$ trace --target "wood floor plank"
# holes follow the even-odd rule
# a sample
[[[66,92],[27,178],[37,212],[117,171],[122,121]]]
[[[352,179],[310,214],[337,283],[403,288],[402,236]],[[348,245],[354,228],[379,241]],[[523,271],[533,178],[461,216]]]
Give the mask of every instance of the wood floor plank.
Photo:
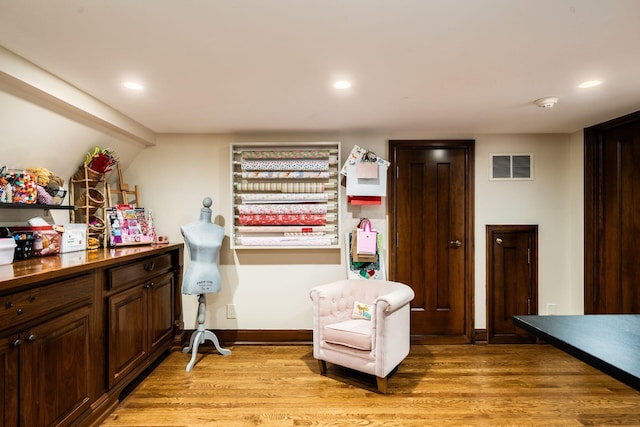
[[[387,396],[377,393],[374,377],[329,364],[327,376],[320,376],[310,346],[243,346],[231,347],[232,355],[222,357],[212,349],[204,349],[191,373],[184,371],[190,356],[179,352],[171,353],[116,409],[103,423],[103,427],[218,426],[230,427],[263,426],[403,426],[604,426],[611,425],[640,426],[640,393],[553,347],[545,345],[486,345],[412,346],[410,355],[389,380]]]

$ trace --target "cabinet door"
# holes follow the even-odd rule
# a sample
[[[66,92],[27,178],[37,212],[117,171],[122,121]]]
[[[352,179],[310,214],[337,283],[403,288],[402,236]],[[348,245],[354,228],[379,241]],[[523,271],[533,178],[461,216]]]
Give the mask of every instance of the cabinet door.
[[[20,425],[29,426],[68,425],[82,412],[90,407],[91,349],[90,333],[93,313],[88,305],[27,330],[21,335],[22,343],[20,347]]]
[[[108,355],[109,375],[109,387],[113,386],[124,376],[139,365],[147,356],[148,352],[147,329],[147,289],[143,286],[137,286],[109,297],[108,303],[109,311]]]
[[[0,372],[0,424],[7,427],[13,427],[18,425],[18,348],[15,344],[19,343],[17,334],[9,337],[0,339],[0,364],[2,369]]]
[[[172,340],[173,334],[173,306],[174,284],[174,276],[172,272],[158,277],[153,280],[148,284],[149,294],[149,327],[150,353],[154,352],[156,348],[160,347],[165,343]]]

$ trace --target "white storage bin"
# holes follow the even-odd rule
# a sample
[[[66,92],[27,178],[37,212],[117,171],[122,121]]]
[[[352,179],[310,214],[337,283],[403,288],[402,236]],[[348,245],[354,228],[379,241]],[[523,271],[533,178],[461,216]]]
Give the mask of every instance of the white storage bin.
[[[0,265],[11,264],[13,261],[16,244],[15,240],[11,237],[7,238],[0,238]]]

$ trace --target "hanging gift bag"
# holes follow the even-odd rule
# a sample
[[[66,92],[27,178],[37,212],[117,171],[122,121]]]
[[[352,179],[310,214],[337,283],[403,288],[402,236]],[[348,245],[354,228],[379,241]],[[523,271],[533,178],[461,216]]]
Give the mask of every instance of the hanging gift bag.
[[[371,152],[367,151],[363,156],[356,164],[356,174],[357,178],[362,179],[378,179],[378,167],[377,158],[375,154]]]
[[[377,231],[372,229],[370,221],[367,219],[363,220],[362,228],[357,228],[357,254],[376,254],[377,250]]]
[[[378,262],[378,254],[359,254],[357,251],[357,233],[358,229],[357,228],[351,233],[349,233],[351,243],[350,246],[350,251],[353,262],[358,263],[363,263]]]

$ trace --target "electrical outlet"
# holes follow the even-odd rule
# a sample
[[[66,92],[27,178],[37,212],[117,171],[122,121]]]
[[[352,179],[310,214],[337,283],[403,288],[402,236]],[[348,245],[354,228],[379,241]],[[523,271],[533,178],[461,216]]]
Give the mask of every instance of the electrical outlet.
[[[226,315],[227,319],[236,319],[237,317],[236,308],[235,304],[227,304],[227,311]]]
[[[546,309],[547,307],[547,315],[556,315],[557,308],[556,304],[547,304]]]

